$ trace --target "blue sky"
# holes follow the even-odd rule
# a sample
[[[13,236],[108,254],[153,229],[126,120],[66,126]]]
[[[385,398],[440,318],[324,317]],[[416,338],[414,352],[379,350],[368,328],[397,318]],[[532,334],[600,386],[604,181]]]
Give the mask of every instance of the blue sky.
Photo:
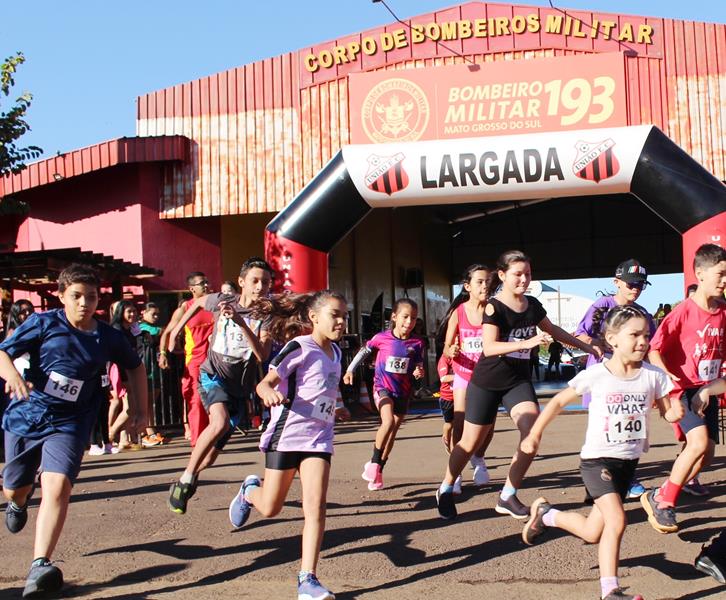
[[[65,2],[41,1],[18,3],[3,13],[15,15],[0,21],[0,57],[9,56],[20,49],[28,60],[17,77],[15,91],[30,90],[35,96],[28,118],[33,130],[23,138],[23,143],[40,145],[48,155],[135,133],[135,98],[139,95],[236,66],[391,22],[392,18],[383,5],[366,0],[280,0],[276,2],[164,0],[127,0],[117,3],[80,0]],[[558,7],[726,23],[726,0],[693,0],[686,2],[671,0],[566,0],[554,3]],[[680,297],[679,281],[670,275],[652,278],[657,283],[642,296],[647,308]],[[386,0],[401,19],[458,4],[445,0]],[[607,284],[608,279],[595,283],[562,284],[565,291],[590,296]],[[531,0],[520,4],[548,6],[547,0]]]

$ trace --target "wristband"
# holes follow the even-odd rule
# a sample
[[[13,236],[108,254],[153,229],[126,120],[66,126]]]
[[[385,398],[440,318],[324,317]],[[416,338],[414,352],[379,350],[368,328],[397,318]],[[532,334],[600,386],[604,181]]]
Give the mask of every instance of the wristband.
[[[160,350],[159,353],[160,355],[165,356],[167,355],[167,351],[165,350]]]

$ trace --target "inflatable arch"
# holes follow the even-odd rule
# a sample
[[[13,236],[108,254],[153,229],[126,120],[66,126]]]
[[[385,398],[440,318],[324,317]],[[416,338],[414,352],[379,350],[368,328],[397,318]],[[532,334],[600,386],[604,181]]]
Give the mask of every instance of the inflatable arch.
[[[526,200],[555,197],[631,193],[683,236],[684,273],[690,273],[690,258],[697,247],[706,242],[726,243],[726,186],[653,125],[507,136],[368,145],[345,145],[297,197],[268,224],[265,233],[265,257],[280,275],[277,288],[302,292],[328,287],[328,254],[373,208],[433,204]]]

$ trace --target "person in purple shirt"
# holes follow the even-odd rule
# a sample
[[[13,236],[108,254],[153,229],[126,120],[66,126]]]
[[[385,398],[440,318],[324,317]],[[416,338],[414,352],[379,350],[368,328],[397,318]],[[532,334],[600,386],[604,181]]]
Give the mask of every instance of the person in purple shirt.
[[[302,488],[302,501],[305,523],[303,530],[301,570],[298,575],[298,600],[334,600],[335,596],[317,580],[316,573],[326,516],[326,500],[333,444],[335,417],[344,419],[349,416],[339,397],[341,349],[335,344],[344,335],[347,319],[347,303],[343,295],[324,289],[308,299],[307,317],[312,324],[312,334],[296,337],[288,342],[271,362],[269,371],[256,389],[264,404],[271,409],[271,420],[260,440],[260,448],[265,454],[264,486],[257,475],[247,476],[229,507],[229,519],[235,528],[241,528],[248,519],[253,506],[265,517],[277,515],[281,510],[295,475],[299,471]]]
[[[360,350],[348,367],[343,380],[345,384],[352,385],[354,369],[373,352],[377,352],[374,377],[374,399],[382,420],[377,432],[371,460],[365,464],[362,478],[367,481],[369,490],[379,490],[383,488],[382,472],[392,450],[397,432],[406,416],[413,387],[413,378],[419,379],[423,377],[424,343],[422,339],[411,335],[416,323],[418,306],[414,301],[403,297],[395,302],[392,310],[391,321],[393,326],[391,330],[377,334]]]
[[[635,302],[648,284],[646,268],[633,258],[620,263],[616,269],[614,282],[617,290],[615,294],[601,297],[592,304],[584,315],[577,328],[574,335],[581,340],[601,348],[606,357],[610,357],[610,350],[604,340],[604,319],[609,310],[616,306],[630,305],[638,309],[645,317],[649,327],[651,339],[655,333],[656,327],[654,319],[645,308]],[[637,498],[646,491],[643,485],[635,478],[631,483],[627,498]],[[590,354],[587,361],[587,367],[600,362],[594,355]],[[583,407],[587,408],[590,402],[590,393],[585,393],[582,398]],[[585,502],[591,501],[588,496]]]

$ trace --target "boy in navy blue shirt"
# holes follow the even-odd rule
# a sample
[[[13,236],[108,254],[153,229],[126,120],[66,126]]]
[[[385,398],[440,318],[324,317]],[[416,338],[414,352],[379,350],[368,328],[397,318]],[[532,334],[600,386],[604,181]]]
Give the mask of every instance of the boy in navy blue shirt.
[[[65,308],[31,315],[0,347],[0,378],[4,379],[11,401],[3,417],[2,425],[5,437],[6,463],[3,472],[3,492],[8,501],[5,514],[6,527],[15,534],[26,525],[28,502],[33,492],[36,474],[39,469],[42,497],[37,518],[33,560],[23,594],[25,599],[59,591],[63,583],[62,572],[49,561],[64,525],[72,486],[78,474],[87,440],[98,412],[102,392],[101,378],[108,360],[127,370],[135,404],[131,408],[133,421],[138,427],[146,424],[147,391],[145,370],[138,356],[120,332],[94,318],[98,302],[99,275],[91,268],[81,265],[72,265],[60,273],[58,281],[59,297]],[[29,367],[21,377],[11,361],[26,353],[30,354]]]

